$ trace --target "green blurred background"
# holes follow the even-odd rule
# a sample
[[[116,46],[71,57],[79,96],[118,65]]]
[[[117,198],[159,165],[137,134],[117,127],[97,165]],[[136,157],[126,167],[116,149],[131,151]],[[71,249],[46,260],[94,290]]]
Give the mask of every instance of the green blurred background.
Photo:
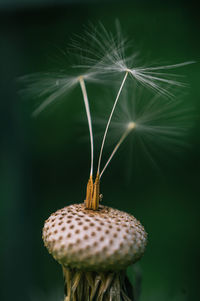
[[[190,87],[184,99],[194,108],[193,125],[187,140],[190,147],[174,157],[167,153],[158,155],[159,171],[151,166],[146,159],[139,167],[135,168],[134,162],[137,158],[131,159],[127,162],[128,143],[122,147],[106,173],[102,182],[102,192],[104,196],[104,204],[112,206],[134,214],[143,224],[149,234],[149,243],[145,255],[133,272],[129,271],[131,277],[136,274],[138,284],[142,279],[140,301],[191,300],[199,300],[199,214],[200,122],[199,56],[200,52],[199,31],[199,11],[196,1],[63,1],[4,1],[0,1],[0,57],[1,61],[0,74],[1,95],[0,110],[0,146],[1,157],[0,190],[1,253],[1,293],[0,300],[62,300],[63,279],[60,266],[56,263],[43,246],[41,235],[44,220],[54,211],[71,203],[83,201],[89,169],[89,140],[81,138],[87,135],[87,125],[80,123],[79,118],[84,112],[80,91],[71,93],[68,101],[53,106],[37,119],[31,119],[31,112],[36,105],[32,100],[20,98],[19,85],[16,80],[19,76],[38,71],[46,71],[56,66],[59,50],[66,46],[72,35],[82,33],[84,26],[91,22],[96,25],[100,20],[108,30],[113,30],[116,18],[120,21],[122,29],[134,42],[135,49],[139,48],[150,62],[158,59],[163,62],[172,63],[194,60],[198,62],[182,69],[178,73],[185,75]],[[91,87],[90,94],[95,96],[96,92]]]

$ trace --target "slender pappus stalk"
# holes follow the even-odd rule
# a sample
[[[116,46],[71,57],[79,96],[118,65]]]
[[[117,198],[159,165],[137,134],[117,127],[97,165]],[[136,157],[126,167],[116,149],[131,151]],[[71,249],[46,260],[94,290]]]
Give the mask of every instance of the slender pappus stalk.
[[[81,89],[85,106],[88,123],[89,129],[90,140],[91,150],[91,160],[90,173],[90,177],[94,176],[93,175],[93,169],[94,153],[94,149],[93,134],[92,127],[91,116],[89,104],[87,93],[86,86],[85,87],[84,77],[82,76],[80,76],[79,79]]]
[[[101,178],[105,170],[109,164],[111,160],[117,151],[120,146],[132,130],[135,129],[136,125],[136,123],[134,122],[129,122],[126,130],[125,131],[122,135],[118,142],[114,148],[110,156],[105,165],[100,174],[100,178]]]
[[[166,70],[184,66],[193,63],[193,61],[164,66],[155,66],[149,67],[144,65],[138,66],[136,58],[138,53],[133,53],[129,56],[124,55],[130,44],[125,40],[118,29],[116,37],[110,33],[101,25],[102,34],[98,31],[93,34],[93,32],[86,32],[85,38],[80,39],[81,44],[75,41],[71,44],[76,50],[83,54],[83,63],[76,65],[76,68],[82,68],[81,74],[77,75],[67,75],[62,71],[50,73],[51,72],[30,75],[22,78],[27,84],[27,88],[24,92],[36,95],[38,98],[45,97],[45,99],[34,112],[33,115],[36,116],[42,112],[46,107],[50,105],[59,98],[65,96],[68,91],[80,84],[82,94],[85,107],[89,130],[91,155],[89,180],[87,186],[86,198],[85,203],[87,208],[97,210],[99,201],[99,191],[100,179],[119,147],[128,135],[137,125],[141,130],[140,122],[134,117],[128,120],[128,125],[109,157],[101,171],[101,165],[104,148],[105,143],[112,118],[128,77],[142,86],[150,89],[160,95],[171,99],[173,87],[178,87],[185,86],[180,82],[170,78],[176,75],[164,72]],[[114,79],[113,75],[123,75],[123,78],[113,104],[108,120],[107,119],[97,162],[97,171],[95,180],[93,183],[94,157],[94,144],[92,122],[88,97],[86,83],[91,82],[103,82],[110,78]],[[85,47],[81,46],[84,41]]]
[[[113,114],[118,101],[120,95],[126,80],[128,73],[128,69],[125,73],[124,77],[121,84],[118,92],[113,106],[107,123],[103,138],[100,151],[98,163],[97,173],[100,173],[100,169],[102,154],[108,130]]]
[[[111,154],[111,155],[108,160],[103,169],[100,173],[100,168],[102,156],[103,151],[106,138],[110,123],[116,106],[123,88],[129,72],[127,69],[126,71],[119,89],[115,100],[106,126],[101,146],[100,151],[98,162],[97,172],[96,177],[94,184],[93,183],[92,171],[93,169],[93,136],[91,122],[91,118],[89,109],[89,105],[86,90],[85,85],[82,77],[80,77],[80,84],[82,89],[84,101],[85,103],[90,133],[91,151],[91,170],[90,175],[87,186],[85,203],[87,208],[96,210],[97,209],[98,209],[100,198],[100,179],[109,163],[119,147],[124,140],[132,129],[134,128],[132,122],[131,124],[124,133]]]

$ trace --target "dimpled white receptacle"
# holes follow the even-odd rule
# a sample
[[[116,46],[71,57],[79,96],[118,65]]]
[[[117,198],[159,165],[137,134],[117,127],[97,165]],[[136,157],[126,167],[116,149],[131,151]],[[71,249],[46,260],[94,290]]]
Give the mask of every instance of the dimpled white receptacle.
[[[126,287],[126,283],[127,279],[125,273],[127,266],[139,260],[144,253],[147,241],[147,235],[142,225],[136,218],[129,214],[112,208],[100,205],[97,211],[86,209],[84,204],[76,204],[68,206],[53,213],[46,221],[43,230],[43,237],[44,243],[48,250],[57,261],[62,265],[65,279],[66,293],[66,300],[74,300],[78,301],[87,300],[131,300]]]

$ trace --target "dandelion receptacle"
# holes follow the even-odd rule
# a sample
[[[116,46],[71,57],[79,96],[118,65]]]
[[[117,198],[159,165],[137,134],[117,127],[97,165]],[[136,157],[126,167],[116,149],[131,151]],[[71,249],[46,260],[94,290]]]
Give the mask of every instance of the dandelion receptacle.
[[[85,199],[79,204],[70,205],[53,213],[45,222],[43,230],[43,237],[44,243],[49,252],[62,266],[65,284],[65,301],[133,301],[134,297],[131,285],[126,275],[126,268],[137,261],[143,256],[147,242],[147,234],[140,222],[132,215],[107,206],[100,203],[102,199],[100,185],[104,173],[122,143],[133,134],[142,135],[148,134],[151,138],[155,136],[161,137],[161,140],[166,139],[167,143],[171,142],[178,137],[182,137],[185,131],[182,123],[182,115],[176,113],[176,101],[174,97],[177,88],[184,86],[184,84],[174,79],[174,74],[166,73],[170,69],[174,69],[192,63],[188,62],[164,66],[138,66],[136,55],[126,56],[126,51],[129,46],[128,39],[124,39],[119,31],[114,36],[101,25],[99,29],[92,32],[88,30],[84,36],[73,42],[74,51],[82,51],[81,64],[74,66],[78,71],[78,75],[68,75],[64,70],[60,73],[43,73],[24,76],[23,80],[26,84],[25,91],[46,98],[32,114],[36,116],[62,96],[66,97],[69,90],[76,87],[81,91],[88,123],[90,142],[90,154],[91,158]],[[97,166],[94,166],[94,148],[93,125],[87,88],[87,82],[105,85],[105,78],[112,85],[118,85],[112,104],[109,116],[106,122],[101,145],[97,159]],[[105,164],[102,167],[102,158],[104,154],[104,146],[115,114],[121,107],[123,112],[123,130]],[[142,97],[142,91],[147,89],[151,90],[151,97],[146,100],[143,109],[138,111],[136,107]],[[104,202],[108,203],[108,196],[104,196]],[[128,100],[131,106],[124,109]],[[121,81],[115,80],[115,76],[119,77]],[[168,123],[164,125],[165,115]],[[139,97],[137,90],[141,92]]]

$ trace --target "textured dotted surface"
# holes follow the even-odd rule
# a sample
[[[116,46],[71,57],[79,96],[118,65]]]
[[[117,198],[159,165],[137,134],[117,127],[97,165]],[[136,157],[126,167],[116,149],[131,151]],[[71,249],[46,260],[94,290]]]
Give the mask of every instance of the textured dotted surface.
[[[84,269],[96,271],[99,270],[119,270],[138,260],[142,256],[144,252],[147,240],[147,235],[142,225],[133,216],[121,211],[105,206],[100,206],[98,211],[86,210],[84,204],[74,204],[59,210],[52,214],[45,222],[43,230],[43,237],[44,243],[48,250],[59,263],[72,268]]]

